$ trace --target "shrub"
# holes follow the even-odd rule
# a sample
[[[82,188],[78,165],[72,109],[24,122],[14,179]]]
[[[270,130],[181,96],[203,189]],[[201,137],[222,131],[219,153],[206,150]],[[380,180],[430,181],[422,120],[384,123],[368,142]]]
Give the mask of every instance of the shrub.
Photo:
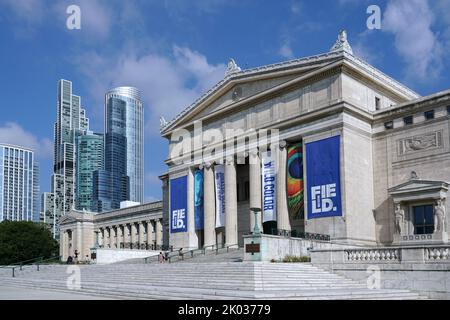
[[[288,263],[302,263],[311,262],[310,257],[306,256],[295,256],[287,255],[283,260],[283,262]]]

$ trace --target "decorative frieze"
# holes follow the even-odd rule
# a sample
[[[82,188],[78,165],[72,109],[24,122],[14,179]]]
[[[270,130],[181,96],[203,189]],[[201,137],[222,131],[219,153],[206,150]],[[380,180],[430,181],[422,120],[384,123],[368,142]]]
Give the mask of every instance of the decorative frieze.
[[[430,133],[406,138],[398,141],[398,155],[400,156],[416,152],[434,149],[441,148],[443,144],[442,135],[442,131],[438,131]]]

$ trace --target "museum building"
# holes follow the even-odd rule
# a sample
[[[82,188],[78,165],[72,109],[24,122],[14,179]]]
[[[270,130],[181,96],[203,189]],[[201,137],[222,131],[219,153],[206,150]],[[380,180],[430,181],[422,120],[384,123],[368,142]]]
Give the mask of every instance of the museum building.
[[[163,205],[164,231],[168,233],[169,244],[175,248],[194,248],[243,245],[245,235],[254,232],[256,226],[266,234],[285,237],[314,236],[352,245],[381,246],[447,242],[448,218],[448,205],[447,197],[450,178],[450,90],[423,97],[354,55],[345,31],[341,31],[333,47],[326,53],[241,71],[234,60],[230,59],[224,79],[170,121],[161,118],[161,135],[169,141],[169,150],[166,162],[169,171],[160,177],[163,182]]]

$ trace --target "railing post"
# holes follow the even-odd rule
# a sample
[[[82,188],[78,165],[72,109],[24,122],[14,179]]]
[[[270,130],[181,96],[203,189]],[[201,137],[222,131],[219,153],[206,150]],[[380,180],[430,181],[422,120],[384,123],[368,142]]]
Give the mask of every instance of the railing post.
[[[15,269],[13,266],[12,271],[12,277],[15,277]]]

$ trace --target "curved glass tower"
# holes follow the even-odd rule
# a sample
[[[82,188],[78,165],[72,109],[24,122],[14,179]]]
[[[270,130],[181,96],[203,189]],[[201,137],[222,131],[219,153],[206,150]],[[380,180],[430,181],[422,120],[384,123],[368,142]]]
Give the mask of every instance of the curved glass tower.
[[[121,87],[110,90],[105,97],[105,135],[104,139],[105,161],[105,172],[101,172],[100,177],[104,178],[97,180],[99,190],[105,188],[101,184],[101,180],[105,181],[109,180],[110,196],[110,204],[101,208],[100,203],[98,207],[103,212],[109,205],[113,209],[120,208],[120,202],[128,200],[142,203],[144,198],[144,130],[143,107],[140,93],[138,89],[131,87]]]

